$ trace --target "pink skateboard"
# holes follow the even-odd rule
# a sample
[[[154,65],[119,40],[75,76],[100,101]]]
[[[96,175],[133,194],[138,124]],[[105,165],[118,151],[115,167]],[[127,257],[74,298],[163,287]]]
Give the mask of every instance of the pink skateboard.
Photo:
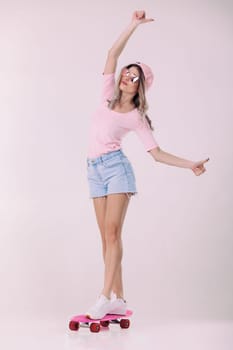
[[[130,324],[130,320],[126,317],[130,317],[133,313],[131,310],[127,310],[126,315],[123,315],[109,314],[105,316],[101,319],[97,320],[87,318],[85,315],[79,315],[72,317],[72,318],[69,323],[69,329],[73,331],[78,331],[79,327],[82,326],[87,326],[89,327],[91,332],[96,332],[96,333],[100,331],[101,327],[108,327],[110,323],[119,323],[121,328],[125,328],[123,329],[129,328]]]

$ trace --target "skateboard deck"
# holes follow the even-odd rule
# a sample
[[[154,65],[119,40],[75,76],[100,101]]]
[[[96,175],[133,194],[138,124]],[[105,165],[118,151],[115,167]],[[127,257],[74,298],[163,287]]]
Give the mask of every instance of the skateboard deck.
[[[84,315],[79,315],[72,317],[69,323],[69,329],[73,331],[78,331],[79,328],[83,326],[84,327],[89,327],[91,332],[95,332],[96,333],[100,331],[101,327],[108,327],[110,323],[119,323],[121,328],[125,328],[123,329],[129,328],[130,324],[130,320],[128,318],[134,313],[130,310],[127,310],[126,314],[124,315],[109,314],[105,315],[102,319],[98,319],[98,320],[88,318]]]

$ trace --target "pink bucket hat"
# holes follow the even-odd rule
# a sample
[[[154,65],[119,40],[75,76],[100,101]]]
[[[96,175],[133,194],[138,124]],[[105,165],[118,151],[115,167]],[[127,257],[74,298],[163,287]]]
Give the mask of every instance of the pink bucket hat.
[[[154,76],[152,71],[150,67],[145,64],[141,62],[135,62],[136,65],[140,66],[144,74],[145,78],[145,85],[146,89],[149,89],[153,82],[154,78]]]

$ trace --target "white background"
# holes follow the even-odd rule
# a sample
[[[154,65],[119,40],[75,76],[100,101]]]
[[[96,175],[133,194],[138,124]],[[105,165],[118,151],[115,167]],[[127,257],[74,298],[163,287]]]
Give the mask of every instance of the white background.
[[[232,90],[233,84],[232,1],[180,1],[76,1],[72,0],[48,1],[9,1],[0,1],[0,274],[1,278],[0,299],[0,319],[5,322],[13,317],[27,320],[40,319],[63,320],[75,314],[84,312],[96,299],[102,287],[103,267],[99,234],[87,186],[86,169],[87,136],[90,116],[98,105],[101,91],[101,77],[108,49],[130,21],[134,9],[145,9],[149,17],[155,18],[154,22],[139,27],[130,40],[120,59],[118,68],[132,61],[142,61],[151,66],[156,78],[148,97],[150,107],[149,114],[155,127],[155,137],[163,150],[191,160],[200,160],[210,157],[206,173],[198,178],[189,170],[155,163],[145,151],[137,136],[131,134],[124,140],[123,148],[133,165],[137,180],[138,195],[131,200],[123,231],[125,296],[129,305],[139,317],[153,315],[154,319],[196,320],[233,320],[233,277],[232,160]]]

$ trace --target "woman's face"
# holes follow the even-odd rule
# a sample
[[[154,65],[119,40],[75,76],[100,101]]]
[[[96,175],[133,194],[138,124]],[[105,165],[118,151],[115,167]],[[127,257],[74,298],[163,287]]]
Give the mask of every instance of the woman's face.
[[[120,90],[123,92],[131,94],[135,94],[137,92],[139,85],[139,78],[140,74],[138,69],[134,66],[133,66],[129,68],[124,68],[121,73],[121,78],[119,86]]]

